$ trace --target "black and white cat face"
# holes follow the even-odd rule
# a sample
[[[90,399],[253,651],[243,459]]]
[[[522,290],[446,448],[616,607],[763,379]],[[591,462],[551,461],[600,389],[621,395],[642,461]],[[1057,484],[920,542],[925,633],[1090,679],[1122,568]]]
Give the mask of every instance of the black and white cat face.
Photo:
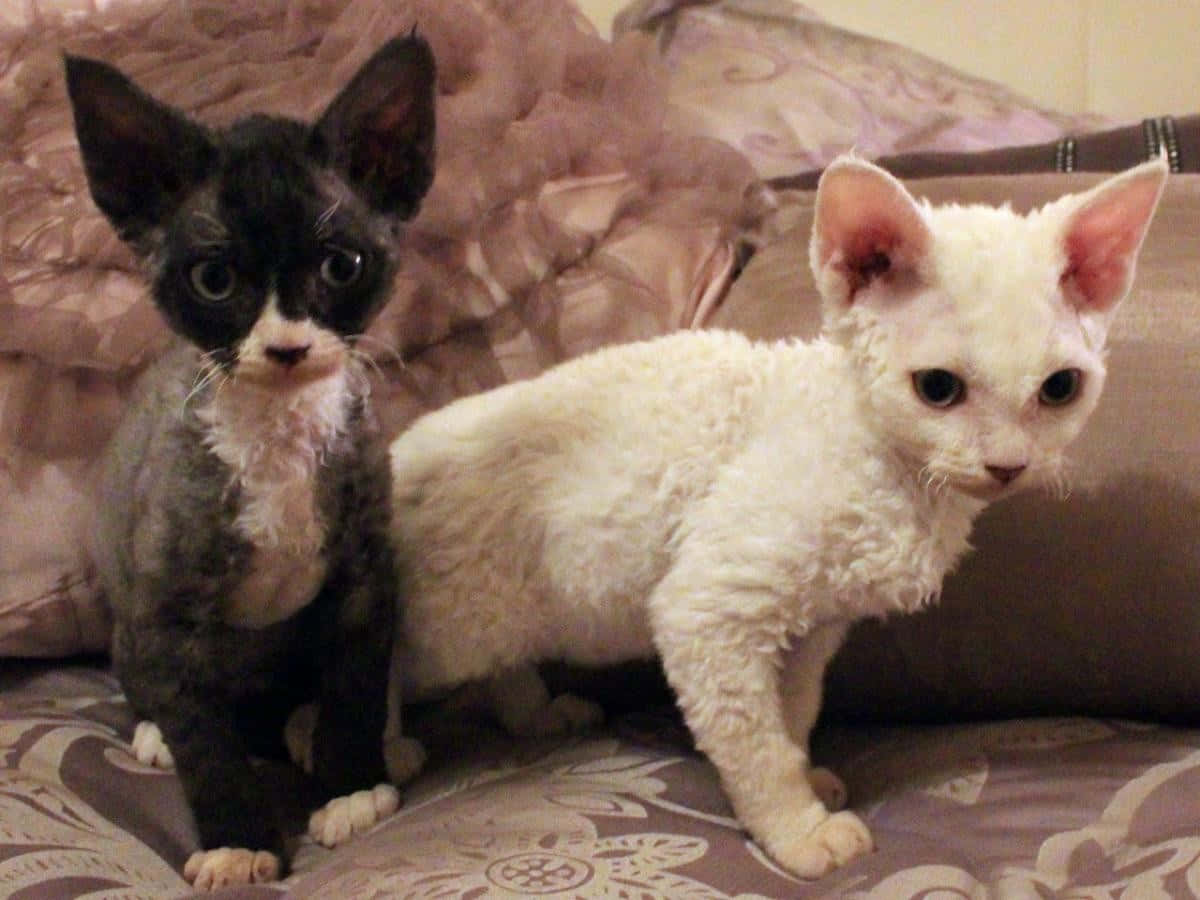
[[[144,93],[118,71],[99,61],[67,57],[67,78],[82,155],[94,200],[122,235],[149,263],[155,302],[174,331],[192,342],[231,375],[272,385],[305,384],[341,369],[350,347],[387,299],[394,272],[395,224],[414,215],[433,178],[435,65],[429,46],[415,34],[385,44],[359,71],[313,126],[278,117],[253,115],[219,131],[209,130]]]
[[[863,397],[895,449],[914,461],[931,487],[947,486],[986,500],[1013,488],[1060,481],[1064,450],[1078,434],[1098,402],[1105,377],[1104,347],[1110,319],[1131,285],[1137,255],[1165,182],[1166,165],[1152,162],[1111,178],[1086,193],[1069,195],[1022,217],[1006,207],[919,205],[891,175],[863,161],[849,157],[829,167],[819,189],[810,260],[824,299],[826,333],[849,347],[864,387]]]

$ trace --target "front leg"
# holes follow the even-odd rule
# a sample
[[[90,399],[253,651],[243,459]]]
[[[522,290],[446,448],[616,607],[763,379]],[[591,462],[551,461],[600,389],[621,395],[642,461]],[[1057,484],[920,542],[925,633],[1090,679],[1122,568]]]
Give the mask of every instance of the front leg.
[[[781,699],[780,668],[784,630],[770,611],[780,607],[781,599],[764,593],[730,589],[721,596],[713,585],[676,586],[668,581],[661,584],[651,599],[652,625],[664,668],[697,746],[715,766],[738,819],[760,845],[784,867],[802,878],[816,878],[872,849],[870,830],[851,812],[830,813],[808,780],[810,762],[805,748],[791,738]]]
[[[324,846],[336,846],[392,814],[399,805],[399,794],[386,780],[405,781],[423,766],[425,754],[418,742],[398,736],[399,717],[388,723],[389,681],[396,614],[396,586],[389,545],[381,538],[372,542],[368,533],[363,545],[323,590],[321,632],[328,640],[322,661],[318,705],[296,711],[285,730],[292,758],[309,770],[334,797],[309,818],[309,835]],[[390,723],[398,732],[394,736],[386,732]]]
[[[785,720],[792,740],[802,748],[809,748],[809,737],[820,710],[823,694],[824,674],[829,662],[843,642],[848,625],[840,622],[817,627],[802,637],[795,639],[790,650],[785,652],[780,690]],[[842,809],[847,801],[847,791],[841,779],[829,769],[817,767],[809,769],[808,778],[815,791],[827,808],[833,810]]]
[[[253,770],[234,721],[232,699],[214,688],[206,674],[191,661],[205,655],[182,652],[190,645],[187,636],[158,634],[131,641],[128,630],[118,625],[113,653],[123,690],[136,715],[155,722],[172,757],[199,834],[202,849],[189,860],[184,873],[198,890],[212,890],[231,885],[273,881],[285,871],[284,832],[271,799]]]
[[[398,782],[412,776],[425,760],[423,750],[417,742],[401,740],[399,697],[390,722],[388,713],[392,698],[389,685],[401,587],[395,552],[391,540],[391,470],[386,445],[368,412],[359,409],[362,418],[354,452],[346,461],[332,497],[330,560],[329,576],[317,600],[319,637],[322,644],[317,709],[311,756],[313,774],[333,794],[346,794],[384,782],[390,775]]]
[[[381,592],[377,578],[369,582],[346,587],[334,579],[322,592],[337,598],[320,625],[327,642],[322,658],[317,712],[312,745],[312,770],[319,783],[333,794],[346,794],[387,780],[383,739],[386,716],[386,695],[395,613],[391,591]]]

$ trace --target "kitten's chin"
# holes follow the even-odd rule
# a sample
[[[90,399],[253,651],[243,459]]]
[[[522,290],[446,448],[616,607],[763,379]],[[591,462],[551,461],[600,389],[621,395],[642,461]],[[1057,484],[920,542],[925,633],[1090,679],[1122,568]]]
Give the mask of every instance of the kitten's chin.
[[[1022,491],[1022,486],[1018,483],[1001,484],[992,479],[987,480],[971,481],[955,485],[955,489],[967,496],[986,503],[990,503],[1010,495]]]
[[[270,363],[250,363],[244,361],[238,364],[234,372],[234,378],[243,383],[273,391],[288,391],[303,388],[339,374],[344,369],[344,361],[341,357],[331,358],[327,360],[311,359],[301,364],[289,367]]]
[[[926,489],[936,494],[952,492],[985,503],[990,503],[1021,491],[1030,486],[1032,482],[1021,476],[1004,484],[990,475],[976,476],[965,474],[945,474],[940,476],[932,475],[927,472],[921,477]]]
[[[1049,487],[1046,482],[1029,473],[1025,473],[1006,483],[1002,483],[989,475],[978,478],[965,479],[953,486],[965,495],[989,503],[1033,489]]]

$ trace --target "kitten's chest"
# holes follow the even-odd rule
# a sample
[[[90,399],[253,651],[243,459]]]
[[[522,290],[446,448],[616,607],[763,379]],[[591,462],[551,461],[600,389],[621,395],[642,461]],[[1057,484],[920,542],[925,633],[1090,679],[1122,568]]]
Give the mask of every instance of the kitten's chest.
[[[228,625],[259,629],[291,617],[315,598],[327,575],[326,545],[331,523],[324,499],[328,494],[323,481],[331,475],[327,463],[342,440],[347,426],[347,398],[340,378],[335,385],[318,384],[282,397],[264,393],[254,386],[241,391],[225,388],[201,414],[207,428],[205,442],[210,452],[223,462],[229,474],[228,489],[235,500],[231,528],[251,548],[247,570],[224,601],[223,614]]]
[[[878,544],[882,557],[875,590],[902,611],[909,612],[936,599],[941,592],[943,580],[969,548],[968,540],[977,506],[974,501],[957,496],[931,499],[925,495],[910,501],[907,518],[892,531],[880,535]]]
[[[782,593],[794,598],[798,624],[884,616],[915,611],[938,598],[944,578],[969,547],[971,523],[981,503],[954,492],[932,493],[924,489],[917,474],[881,453],[873,457],[866,450],[848,456],[847,466],[824,467],[812,465],[775,488],[776,497],[762,496],[753,508],[755,515],[777,503],[781,525],[777,530],[790,557],[789,580]]]
[[[949,494],[932,498],[917,486],[902,483],[889,490],[875,493],[875,508],[865,521],[854,522],[852,529],[835,537],[830,570],[841,576],[841,599],[855,615],[882,616],[897,612],[912,612],[938,599],[944,578],[969,548],[968,539],[978,504],[969,498]]]

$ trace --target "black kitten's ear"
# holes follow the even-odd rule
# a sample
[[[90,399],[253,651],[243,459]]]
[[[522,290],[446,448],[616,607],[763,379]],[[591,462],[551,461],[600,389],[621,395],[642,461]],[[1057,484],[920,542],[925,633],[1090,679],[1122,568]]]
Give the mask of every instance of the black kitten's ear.
[[[331,103],[314,128],[314,137],[324,144],[322,158],[340,171],[371,206],[380,211],[406,218],[415,215],[434,175],[436,64],[427,41],[414,33],[408,36],[393,39],[375,53]]]
[[[176,211],[183,198],[205,178],[215,164],[216,150],[203,129],[178,111],[153,99],[116,69],[104,63],[81,57],[65,56],[67,86],[74,113],[75,128],[92,196],[123,238],[134,243]]]

